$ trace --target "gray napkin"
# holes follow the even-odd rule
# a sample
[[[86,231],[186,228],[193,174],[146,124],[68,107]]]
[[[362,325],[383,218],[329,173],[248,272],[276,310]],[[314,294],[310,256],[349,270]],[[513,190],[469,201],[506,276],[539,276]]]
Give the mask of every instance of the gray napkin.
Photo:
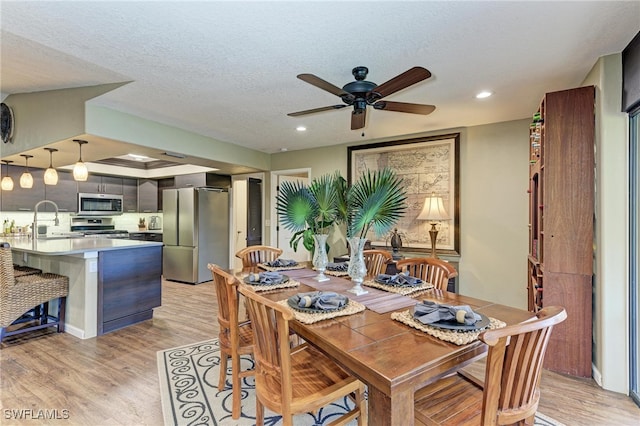
[[[456,313],[461,310],[464,311],[464,325],[472,325],[481,320],[481,316],[473,312],[473,310],[467,305],[458,306],[442,305],[426,300],[421,303],[415,304],[413,318],[425,324],[429,324],[441,321],[456,321]]]
[[[266,262],[265,265],[272,267],[282,267],[297,266],[297,262],[295,260],[281,259],[277,259],[273,261]]]
[[[342,262],[332,263],[332,262],[327,264],[326,269],[330,271],[342,271],[346,272],[348,270],[348,266],[349,266],[348,262]]]
[[[322,310],[333,310],[344,306],[348,303],[348,299],[346,296],[340,295],[334,292],[325,292],[315,291],[317,292],[299,293],[291,297],[291,298],[296,305],[301,308],[312,308]]]
[[[258,274],[254,273],[248,275],[248,281],[263,284],[278,284],[282,282],[283,276],[277,272],[262,272]]]
[[[380,274],[375,278],[378,282],[392,285],[406,287],[410,287],[417,286],[422,284],[422,280],[418,278],[409,276],[404,274],[396,274],[392,275],[384,274]]]

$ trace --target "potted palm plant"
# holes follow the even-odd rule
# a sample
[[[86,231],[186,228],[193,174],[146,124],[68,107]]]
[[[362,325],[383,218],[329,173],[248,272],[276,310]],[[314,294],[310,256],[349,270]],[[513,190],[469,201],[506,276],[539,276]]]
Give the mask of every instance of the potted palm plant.
[[[340,196],[339,189],[345,186],[343,177],[337,172],[332,175],[327,174],[313,180],[308,186],[299,181],[282,183],[276,198],[276,208],[280,217],[280,223],[294,234],[289,244],[296,250],[301,240],[304,247],[312,253],[314,266],[320,272],[316,279],[320,281],[327,280],[324,274],[328,260],[326,243],[329,231],[333,224],[337,222],[340,217],[338,209]]]
[[[340,219],[346,223],[350,252],[349,274],[355,286],[350,291],[356,294],[364,294],[367,292],[360,286],[367,272],[363,257],[363,250],[367,235],[371,230],[378,236],[382,236],[390,230],[404,214],[406,210],[406,191],[402,184],[402,179],[398,177],[394,171],[388,168],[372,172],[368,169],[344,192],[344,196],[340,198],[341,204],[338,209],[341,215]]]

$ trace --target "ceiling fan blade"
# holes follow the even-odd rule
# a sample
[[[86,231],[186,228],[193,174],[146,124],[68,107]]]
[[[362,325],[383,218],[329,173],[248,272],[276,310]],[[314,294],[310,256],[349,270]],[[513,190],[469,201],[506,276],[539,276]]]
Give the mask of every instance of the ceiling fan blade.
[[[352,113],[351,126],[351,130],[357,130],[365,127],[366,119],[366,109],[361,109],[363,110],[354,110]]]
[[[431,73],[426,69],[422,67],[414,67],[386,82],[379,85],[370,92],[368,99],[370,103],[394,93],[430,77]]]
[[[310,114],[343,108],[349,106],[344,104],[341,104],[337,105],[329,106],[300,111],[286,114],[289,116],[295,117]]]
[[[427,115],[433,112],[437,108],[432,105],[417,104],[400,102],[384,101],[377,101],[373,106],[375,109],[389,111],[402,112],[407,113]]]
[[[353,99],[355,97],[353,95],[338,87],[312,74],[300,74],[296,77],[308,83],[328,92],[340,97],[345,97],[349,99]]]

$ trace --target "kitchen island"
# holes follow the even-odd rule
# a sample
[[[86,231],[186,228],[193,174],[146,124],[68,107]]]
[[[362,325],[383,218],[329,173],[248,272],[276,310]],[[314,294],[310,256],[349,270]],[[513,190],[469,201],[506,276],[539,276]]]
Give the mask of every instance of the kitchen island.
[[[90,338],[152,318],[154,308],[161,305],[162,243],[156,242],[101,238],[77,238],[33,239],[25,237],[3,239],[11,245],[14,263],[37,268],[69,277],[69,293],[66,304],[65,331],[77,337],[84,339]]]

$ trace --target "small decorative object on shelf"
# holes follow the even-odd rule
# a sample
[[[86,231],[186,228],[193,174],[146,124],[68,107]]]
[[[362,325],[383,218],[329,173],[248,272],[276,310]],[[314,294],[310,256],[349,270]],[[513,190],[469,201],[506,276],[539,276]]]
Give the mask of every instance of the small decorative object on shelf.
[[[402,244],[401,233],[398,233],[398,232],[397,228],[395,228],[391,236],[390,243],[392,247],[392,258],[395,260],[400,259],[401,257],[399,253],[399,249],[402,248]]]
[[[145,230],[146,228],[146,223],[145,218],[140,218],[138,224],[138,229],[141,230]]]

